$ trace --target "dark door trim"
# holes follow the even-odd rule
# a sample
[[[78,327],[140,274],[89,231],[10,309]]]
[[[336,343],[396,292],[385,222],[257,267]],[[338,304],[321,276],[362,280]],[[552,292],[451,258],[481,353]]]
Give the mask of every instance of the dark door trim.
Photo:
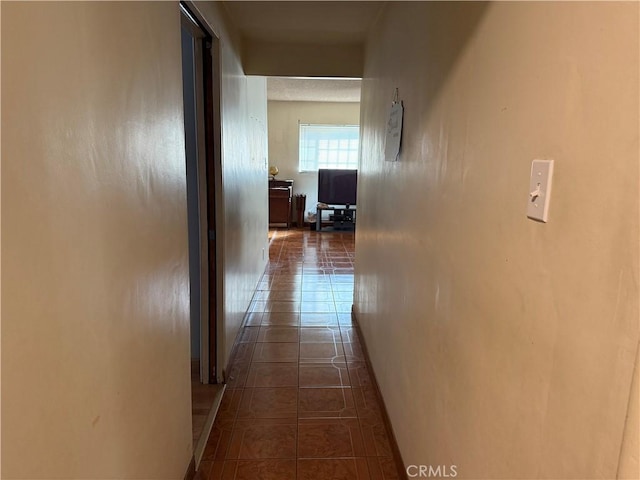
[[[220,98],[221,80],[220,41],[215,31],[192,1],[181,1],[180,8],[191,23],[205,33],[202,43],[202,86],[204,106],[204,177],[206,196],[205,202],[206,218],[202,218],[204,234],[203,238],[207,245],[208,299],[208,320],[206,328],[202,329],[203,340],[208,339],[208,368],[203,378],[207,378],[207,383],[219,383],[223,381],[221,368],[215,367],[224,365],[220,345],[223,329],[222,321],[223,277],[223,268],[222,242],[223,220],[221,157],[221,102]]]

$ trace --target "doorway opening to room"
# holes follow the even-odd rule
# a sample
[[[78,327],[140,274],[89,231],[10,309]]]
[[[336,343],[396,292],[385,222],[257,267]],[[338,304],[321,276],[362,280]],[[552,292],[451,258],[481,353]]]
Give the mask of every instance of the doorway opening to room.
[[[322,78],[268,77],[267,82],[268,116],[268,143],[270,176],[269,187],[269,227],[291,227],[306,228],[312,231],[333,232],[353,235],[356,224],[357,171],[359,160],[361,78]],[[277,234],[276,230],[271,230],[270,238]]]
[[[217,301],[220,282],[218,277],[219,249],[216,241],[218,197],[220,193],[220,146],[219,49],[218,40],[190,2],[181,2],[181,34],[186,166],[190,293],[192,426],[195,464],[201,459],[223,391],[223,385],[219,384],[218,342]]]
[[[354,293],[354,276],[357,187],[357,172],[359,161],[361,79],[269,77],[267,83],[268,152],[270,169],[269,194],[270,260],[263,279],[256,292],[247,325],[254,325],[260,319],[261,329],[280,321],[306,328],[318,325],[334,327],[350,324]]]

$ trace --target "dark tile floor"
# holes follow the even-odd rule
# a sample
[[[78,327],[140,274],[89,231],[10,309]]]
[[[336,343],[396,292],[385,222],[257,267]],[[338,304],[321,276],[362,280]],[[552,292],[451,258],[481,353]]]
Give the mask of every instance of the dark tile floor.
[[[382,480],[399,478],[390,442],[357,333],[350,314],[353,292],[354,234],[291,230],[277,232],[270,245],[270,262],[255,294],[229,369],[227,387],[196,479],[201,480],[261,479]]]

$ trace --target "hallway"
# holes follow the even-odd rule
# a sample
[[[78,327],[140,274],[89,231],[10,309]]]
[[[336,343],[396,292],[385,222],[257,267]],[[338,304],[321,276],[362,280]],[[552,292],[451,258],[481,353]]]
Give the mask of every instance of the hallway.
[[[291,230],[277,231],[270,244],[270,262],[255,294],[230,367],[227,387],[196,478],[200,480],[263,479],[399,479],[392,449],[364,355],[350,315],[353,293],[354,235]]]

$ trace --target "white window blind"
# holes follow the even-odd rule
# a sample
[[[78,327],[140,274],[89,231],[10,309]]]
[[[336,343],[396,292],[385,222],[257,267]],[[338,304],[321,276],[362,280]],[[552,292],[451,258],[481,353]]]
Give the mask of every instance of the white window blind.
[[[334,169],[358,169],[359,125],[332,125],[300,124],[299,153],[299,172],[316,171],[321,168]]]

